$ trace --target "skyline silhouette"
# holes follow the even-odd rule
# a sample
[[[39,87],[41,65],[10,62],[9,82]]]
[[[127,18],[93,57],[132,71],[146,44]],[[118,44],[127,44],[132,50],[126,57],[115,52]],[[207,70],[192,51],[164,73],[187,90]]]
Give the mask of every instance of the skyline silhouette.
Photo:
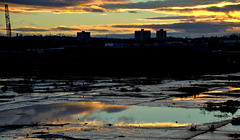
[[[0,0],[0,65],[0,139],[113,139],[216,139],[240,139],[240,48],[240,0]]]

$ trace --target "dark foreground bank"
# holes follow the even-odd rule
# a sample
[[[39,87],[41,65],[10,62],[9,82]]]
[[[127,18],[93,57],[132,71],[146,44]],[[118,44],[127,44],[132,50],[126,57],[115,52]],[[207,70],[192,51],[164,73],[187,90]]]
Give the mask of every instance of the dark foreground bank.
[[[0,59],[1,68],[0,73],[2,75],[7,75],[11,74],[16,75],[80,75],[82,76],[87,75],[118,76],[144,75],[151,76],[151,75],[158,76],[173,74],[177,75],[188,74],[208,74],[213,73],[234,72],[239,71],[240,54],[237,52],[201,52],[193,50],[189,48],[183,47],[153,48],[124,48],[120,49],[99,47],[89,48],[85,47],[73,48],[70,50],[65,50],[61,52],[35,53],[28,54],[24,53],[19,54],[15,53],[1,54]]]
[[[205,39],[193,40],[192,44],[187,43],[188,40],[183,39],[181,43],[170,44],[166,45],[169,41],[175,42],[171,40],[164,42],[159,41],[141,42],[137,42],[133,40],[109,40],[107,39],[83,43],[77,41],[73,38],[37,37],[33,37],[30,39],[26,38],[0,38],[3,45],[0,49],[0,75],[29,75],[48,76],[69,75],[92,76],[96,75],[103,76],[157,76],[174,75],[211,74],[232,72],[236,72],[240,70],[240,51],[238,45],[231,46],[227,46],[216,41],[213,43],[212,38],[208,42],[209,46],[207,48],[204,44]],[[106,44],[114,44],[110,42],[114,42],[117,44],[125,44],[121,47],[106,46]]]

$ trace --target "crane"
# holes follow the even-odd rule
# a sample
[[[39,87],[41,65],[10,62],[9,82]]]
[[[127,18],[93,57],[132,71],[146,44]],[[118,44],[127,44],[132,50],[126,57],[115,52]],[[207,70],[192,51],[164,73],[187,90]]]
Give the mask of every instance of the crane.
[[[6,24],[6,28],[7,36],[10,37],[12,36],[11,31],[11,27],[10,18],[8,6],[9,5],[5,4],[5,12]]]

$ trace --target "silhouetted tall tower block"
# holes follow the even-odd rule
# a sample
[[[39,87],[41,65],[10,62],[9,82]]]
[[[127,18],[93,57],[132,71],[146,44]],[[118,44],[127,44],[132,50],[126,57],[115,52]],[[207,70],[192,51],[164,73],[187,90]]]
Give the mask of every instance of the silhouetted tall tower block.
[[[135,40],[138,41],[142,41],[149,40],[151,37],[151,31],[144,31],[144,29],[141,29],[141,31],[135,31]]]
[[[162,29],[158,31],[157,31],[156,35],[157,33],[157,39],[160,40],[166,40],[167,34],[167,32]]]
[[[7,36],[9,37],[13,36],[11,34],[11,27],[10,18],[8,6],[9,5],[5,4],[5,12],[6,24],[6,28]]]
[[[89,42],[90,40],[90,32],[89,32],[81,31],[83,32],[78,32],[77,35],[77,40],[81,41],[82,42]]]

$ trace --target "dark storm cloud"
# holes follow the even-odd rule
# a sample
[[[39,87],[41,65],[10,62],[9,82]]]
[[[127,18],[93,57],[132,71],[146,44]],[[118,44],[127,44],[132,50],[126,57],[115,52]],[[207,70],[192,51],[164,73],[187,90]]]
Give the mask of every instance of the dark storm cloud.
[[[160,20],[158,21],[165,20],[179,20],[184,22],[184,23],[188,22],[192,22],[190,23],[194,22],[198,19],[206,19],[204,20],[209,19],[213,19],[217,17],[215,16],[208,16],[202,15],[200,16],[174,16],[160,17],[144,18],[144,20]]]
[[[192,8],[178,9],[174,9],[163,7],[165,8],[158,8],[154,10],[158,11],[173,11],[181,13],[181,12],[185,12],[198,11],[203,10],[213,12],[227,12],[240,11],[240,4],[236,5],[228,5],[221,7],[216,7],[216,6],[205,8]]]
[[[100,32],[109,32],[111,30],[103,29],[88,29],[87,31]]]
[[[30,5],[42,6],[53,7],[60,7],[69,6],[73,6],[77,4],[80,5],[78,4],[83,4],[88,3],[94,1],[92,0],[5,0],[5,2],[17,4]]]
[[[82,9],[86,12],[89,12],[102,13],[106,11],[102,9],[92,8],[84,8]]]
[[[75,31],[79,31],[82,29],[78,28],[71,27],[67,27],[57,26],[59,27],[49,28],[44,28],[28,27],[24,27],[11,29],[14,31],[27,32],[51,32],[53,31],[58,32],[59,30],[59,32],[63,31],[61,32]]]
[[[72,6],[81,5],[85,4],[94,3],[98,4],[99,0],[5,0],[5,2],[10,3],[26,5],[44,6],[51,7],[59,7]],[[107,3],[111,3],[126,2],[126,0],[102,0],[99,2]]]
[[[11,10],[10,12],[16,14],[37,14],[32,12],[27,12],[15,10]],[[5,9],[0,9],[0,13],[4,13],[5,11]]]
[[[208,23],[200,22],[196,22],[194,23],[183,23],[165,24],[156,24],[138,25],[132,25],[134,24],[128,25],[113,25],[113,27],[118,28],[149,28],[154,30],[158,30],[162,28],[170,29],[178,31],[184,33],[212,33],[223,32],[227,30],[227,29],[231,29],[234,27],[239,27],[240,25],[240,23],[224,22],[226,23]]]
[[[82,30],[80,28],[68,27],[67,27],[57,26],[59,27],[51,28],[48,30],[57,31],[75,31]]]
[[[132,13],[135,14],[140,12],[137,11],[128,11],[128,13]]]
[[[212,7],[206,8],[206,10],[216,12],[227,12],[236,11],[240,11],[240,4],[238,5],[229,5],[222,7]]]
[[[19,28],[11,29],[14,31],[27,32],[46,32],[50,30],[46,29],[36,28],[28,27],[21,27],[23,28]]]
[[[177,7],[192,6],[203,5],[210,4],[214,4],[222,2],[236,2],[236,0],[202,0],[169,0],[165,0],[163,1],[155,1],[139,2],[135,3],[119,4],[108,4],[102,5],[103,8],[110,9],[154,9],[164,7]]]

